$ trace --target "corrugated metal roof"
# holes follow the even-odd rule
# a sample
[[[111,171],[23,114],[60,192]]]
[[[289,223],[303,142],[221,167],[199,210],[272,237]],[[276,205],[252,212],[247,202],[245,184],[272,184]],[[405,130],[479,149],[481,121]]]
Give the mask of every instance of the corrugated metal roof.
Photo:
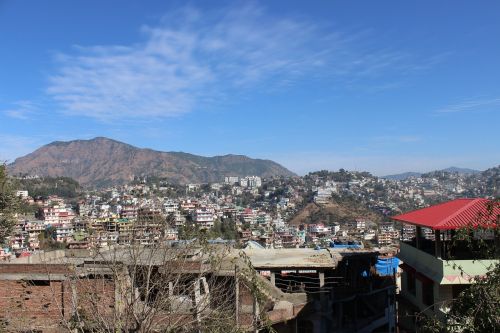
[[[496,222],[500,213],[500,202],[493,203],[491,200],[477,198],[475,199],[458,199],[428,207],[392,217],[395,220],[412,224],[431,228],[437,230],[446,230],[457,229],[468,226],[489,225]],[[490,205],[494,208],[489,209]]]

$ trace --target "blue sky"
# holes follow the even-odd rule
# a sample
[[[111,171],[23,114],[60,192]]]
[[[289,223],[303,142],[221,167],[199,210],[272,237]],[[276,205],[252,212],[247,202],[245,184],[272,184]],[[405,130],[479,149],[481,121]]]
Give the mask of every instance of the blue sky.
[[[138,146],[167,151],[183,151],[208,156],[232,153],[276,160],[300,175],[314,170],[343,168],[369,171],[379,175],[404,171],[424,171],[451,166],[483,169],[500,164],[500,1],[264,1],[260,2],[172,1],[62,1],[0,1],[0,159],[10,161],[52,141],[82,139],[105,136]]]

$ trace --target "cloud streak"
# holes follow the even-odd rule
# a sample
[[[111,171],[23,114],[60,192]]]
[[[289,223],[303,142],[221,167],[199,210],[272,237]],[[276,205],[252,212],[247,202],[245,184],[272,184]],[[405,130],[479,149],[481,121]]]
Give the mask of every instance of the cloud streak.
[[[2,111],[2,112],[9,117],[22,120],[27,120],[31,118],[38,110],[38,105],[28,100],[20,100],[12,103],[12,107]]]
[[[469,100],[456,104],[449,105],[440,109],[436,110],[436,113],[443,114],[457,113],[470,112],[485,111],[492,110],[497,109],[495,110],[500,110],[500,98],[493,98],[491,99],[483,99]]]
[[[90,117],[103,121],[114,121],[118,119],[158,118],[175,117],[201,108],[208,103],[216,103],[228,96],[233,96],[255,88],[285,88],[294,84],[302,78],[353,81],[362,78],[372,78],[388,71],[403,72],[415,67],[412,57],[402,52],[370,47],[367,42],[369,33],[364,31],[352,33],[334,31],[325,23],[311,21],[306,18],[270,17],[263,8],[256,5],[247,5],[240,8],[232,7],[201,13],[197,8],[183,7],[163,17],[158,26],[145,26],[141,28],[144,38],[142,42],[130,45],[77,46],[71,54],[60,54],[55,58],[59,68],[50,78],[47,92],[67,114]]]

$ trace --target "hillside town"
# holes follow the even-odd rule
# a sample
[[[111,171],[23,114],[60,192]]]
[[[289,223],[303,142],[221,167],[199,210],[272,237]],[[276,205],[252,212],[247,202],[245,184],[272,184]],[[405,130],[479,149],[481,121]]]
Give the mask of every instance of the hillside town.
[[[36,176],[23,176],[12,180],[16,187],[15,195],[23,204],[11,234],[0,252],[1,324],[17,332],[27,327],[44,332],[53,332],[78,324],[81,328],[103,325],[120,325],[129,318],[122,299],[134,299],[134,314],[146,316],[144,320],[125,325],[132,330],[147,324],[152,320],[169,320],[181,316],[185,321],[179,323],[186,331],[203,330],[210,331],[211,316],[223,314],[242,331],[265,331],[271,328],[278,332],[319,332],[413,332],[419,324],[412,314],[428,310],[426,316],[442,317],[449,312],[449,298],[474,282],[472,277],[463,277],[461,269],[484,277],[492,263],[485,252],[462,251],[466,243],[455,244],[451,237],[457,229],[475,221],[474,216],[483,216],[481,224],[495,223],[500,207],[486,208],[493,200],[465,198],[470,185],[489,193],[496,192],[495,181],[483,176],[499,174],[495,168],[476,176],[440,172],[401,180],[378,178],[367,173],[342,170],[335,172],[319,171],[300,177],[275,177],[267,179],[256,176],[226,176],[220,183],[175,185],[157,177],[137,177],[129,184],[100,189],[81,189],[71,180],[63,178],[50,179]],[[129,278],[142,273],[145,267],[157,272],[143,282],[155,285],[154,290],[145,289],[141,281],[127,282]],[[487,244],[492,244],[491,230],[479,235]],[[226,298],[214,301],[220,287]],[[140,313],[146,303],[156,311]],[[159,330],[166,325],[160,321],[152,325]],[[213,267],[217,253],[225,253]],[[64,299],[61,304],[54,304],[53,299]],[[246,271],[246,259],[252,272]],[[458,265],[449,264],[449,257]]]
[[[250,242],[264,248],[281,248],[350,246],[364,248],[389,248],[396,252],[398,241],[412,238],[415,231],[413,227],[391,221],[390,216],[410,210],[462,197],[492,196],[498,192],[498,167],[484,172],[493,176],[471,175],[443,172],[436,172],[401,180],[393,180],[375,177],[368,173],[342,170],[335,172],[320,171],[301,177],[286,178],[278,177],[266,179],[256,176],[237,177],[228,175],[219,183],[178,185],[159,178],[138,177],[130,184],[97,190],[79,190],[77,198],[66,198],[57,195],[33,196],[25,188],[19,187],[16,193],[32,209],[30,214],[20,214],[12,236],[8,240],[8,247],[3,249],[2,258],[24,255],[53,248],[83,248],[109,246],[113,244],[130,244],[133,237],[145,245],[155,244],[163,240],[174,241],[188,238],[200,231],[209,239],[231,241],[244,248]],[[339,202],[344,208],[356,212],[345,216],[335,213],[330,206]],[[312,206],[319,211],[316,215],[300,219],[301,212]],[[425,236],[433,240],[432,232],[424,228]],[[37,177],[23,177],[24,184]],[[365,208],[356,214],[357,207]]]

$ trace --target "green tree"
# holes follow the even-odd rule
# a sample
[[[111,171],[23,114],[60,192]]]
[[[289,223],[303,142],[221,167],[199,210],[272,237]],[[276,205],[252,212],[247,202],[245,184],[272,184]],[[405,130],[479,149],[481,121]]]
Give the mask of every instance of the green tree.
[[[14,189],[12,185],[12,181],[8,177],[6,168],[5,164],[0,165],[0,245],[5,244],[7,238],[11,233],[16,221],[16,213],[18,212],[20,201],[15,195]]]

